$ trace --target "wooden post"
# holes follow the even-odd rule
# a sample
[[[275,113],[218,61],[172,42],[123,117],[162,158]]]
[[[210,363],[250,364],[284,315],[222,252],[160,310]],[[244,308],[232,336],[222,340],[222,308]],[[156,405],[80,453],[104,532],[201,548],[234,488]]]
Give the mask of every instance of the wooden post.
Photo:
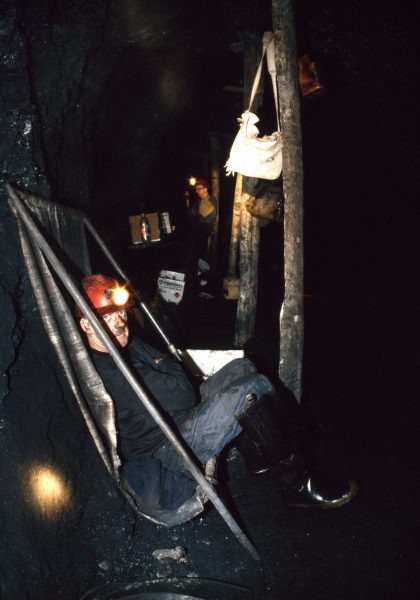
[[[234,345],[238,347],[243,347],[247,341],[251,338],[254,333],[258,288],[258,269],[259,255],[260,227],[256,218],[252,217],[245,207],[245,199],[248,193],[242,192],[241,215],[241,225],[239,249],[239,260],[240,282]],[[255,187],[254,183],[251,187]]]
[[[237,172],[233,204],[232,216],[231,233],[229,249],[227,272],[227,277],[234,278],[237,274],[238,254],[238,250],[240,233],[241,211],[242,187],[242,175]]]
[[[240,283],[234,345],[242,348],[254,333],[258,288],[258,268],[260,233],[259,224],[256,218],[252,217],[245,208],[246,199],[254,195],[257,179],[243,176],[242,181],[241,216],[239,252],[239,263]],[[244,108],[248,107],[252,86],[261,56],[261,44],[257,45],[244,38]],[[253,103],[252,111],[256,112],[262,102],[262,84]]]
[[[232,215],[231,232],[228,257],[227,273],[223,280],[223,291],[225,299],[232,300],[237,300],[239,296],[239,289],[240,279],[238,275],[238,264],[239,244],[241,221],[242,189],[242,175],[237,172],[236,179],[234,197],[233,202]]]
[[[280,313],[280,352],[279,375],[283,382],[293,393],[299,403],[301,399],[304,326],[303,311],[303,171],[298,66],[292,0],[272,0],[273,27],[275,38],[275,54],[280,103],[281,123],[283,138],[283,180],[284,202],[284,265],[285,291],[283,303]]]

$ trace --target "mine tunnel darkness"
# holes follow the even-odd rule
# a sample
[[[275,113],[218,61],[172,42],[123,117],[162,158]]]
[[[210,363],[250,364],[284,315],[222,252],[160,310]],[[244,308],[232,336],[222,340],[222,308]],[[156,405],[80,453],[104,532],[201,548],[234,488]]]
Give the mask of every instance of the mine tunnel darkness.
[[[418,247],[418,196],[414,166],[418,96],[414,89],[418,24],[408,3],[318,0],[295,2],[273,0],[273,5],[293,4],[297,55],[311,55],[326,91],[313,99],[300,97],[304,185],[304,297],[305,333],[302,404],[320,468],[333,477],[358,479],[362,491],[351,503],[335,511],[286,509],[276,479],[248,475],[242,457],[233,450],[219,460],[219,493],[261,555],[258,563],[247,554],[211,505],[197,519],[166,529],[136,514],[102,464],[43,326],[22,255],[16,220],[9,207],[5,183],[86,213],[148,303],[153,300],[160,269],[182,270],[183,200],[190,175],[211,179],[211,144],[217,140],[221,171],[218,247],[209,299],[186,298],[178,305],[167,306],[160,316],[177,345],[199,348],[232,348],[237,304],[223,295],[231,227],[234,179],[225,176],[224,166],[244,104],[244,43],[260,43],[263,32],[274,29],[270,0],[154,0],[37,0],[3,0],[0,7],[0,166],[1,373],[0,406],[1,495],[0,510],[0,597],[5,600],[87,599],[172,597],[267,600],[412,599],[419,586],[416,552],[419,487],[416,461],[418,401],[416,324],[419,302],[415,258]],[[283,230],[281,220],[261,225],[256,326],[246,349],[262,371],[276,377],[279,363],[279,313],[283,295]],[[153,248],[132,248],[128,216],[139,214],[141,204],[146,212],[169,211],[175,231],[171,240]],[[266,81],[262,111],[270,128],[270,89]],[[94,270],[106,269],[102,256],[91,247]],[[156,551],[180,548],[178,558],[162,557]],[[156,344],[155,333],[146,323],[143,334]]]

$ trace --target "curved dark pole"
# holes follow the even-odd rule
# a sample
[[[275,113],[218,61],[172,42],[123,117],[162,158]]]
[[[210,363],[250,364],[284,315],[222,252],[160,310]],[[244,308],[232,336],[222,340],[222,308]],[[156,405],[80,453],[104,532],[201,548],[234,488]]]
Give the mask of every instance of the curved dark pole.
[[[126,283],[129,289],[141,308],[164,341],[168,350],[175,358],[186,366],[194,377],[204,379],[204,374],[196,364],[188,353],[176,348],[176,347],[169,339],[166,334],[152,314],[148,307],[142,300],[139,293],[132,285],[130,280],[114,257],[110,250],[86,216],[84,222],[86,227],[94,238],[105,255],[113,266],[116,271]]]
[[[90,232],[100,247],[101,249],[112,265],[129,287],[144,312],[150,320],[162,338],[167,346],[169,351],[179,360],[181,360],[179,352],[174,345],[168,338],[146,305],[141,299],[138,293],[131,284],[130,280],[118,263],[107,246],[91,223],[87,217],[85,217],[84,222],[86,227]]]

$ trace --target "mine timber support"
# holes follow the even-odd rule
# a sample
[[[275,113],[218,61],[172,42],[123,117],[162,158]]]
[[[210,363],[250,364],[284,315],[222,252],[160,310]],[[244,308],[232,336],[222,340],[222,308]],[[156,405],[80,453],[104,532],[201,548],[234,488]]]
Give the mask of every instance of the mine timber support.
[[[283,139],[283,181],[284,203],[284,268],[285,290],[283,303],[280,313],[280,350],[279,375],[284,383],[293,393],[297,401],[301,401],[304,326],[303,309],[303,171],[299,84],[298,83],[298,65],[292,0],[272,0],[273,27],[275,38],[275,55],[281,112],[280,117]]]
[[[260,227],[257,219],[252,217],[245,207],[246,198],[254,195],[258,179],[242,176],[239,247],[239,264],[240,286],[236,320],[235,337],[234,342],[235,346],[242,347],[254,335],[258,287],[258,269],[260,234]],[[255,75],[260,59],[260,50],[255,41],[244,38],[244,108],[247,108]],[[262,103],[262,86],[261,82],[252,107],[255,112]]]

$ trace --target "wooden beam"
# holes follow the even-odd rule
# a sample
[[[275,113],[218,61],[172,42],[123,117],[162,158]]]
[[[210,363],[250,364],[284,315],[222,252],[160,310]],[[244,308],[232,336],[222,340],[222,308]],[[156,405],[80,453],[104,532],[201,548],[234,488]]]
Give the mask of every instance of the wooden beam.
[[[237,172],[236,177],[232,214],[231,234],[229,248],[227,272],[226,277],[233,278],[237,275],[238,259],[238,253],[240,233],[242,188],[242,175]]]
[[[239,245],[239,268],[240,282],[234,345],[241,348],[254,334],[258,287],[258,271],[260,232],[258,220],[250,215],[245,207],[246,199],[255,194],[255,189],[258,179],[243,176],[242,181],[241,214]],[[244,50],[244,109],[248,108],[252,87],[261,56],[261,46],[247,40]],[[257,111],[262,102],[262,84],[257,92],[252,108],[253,112]]]
[[[279,375],[283,382],[293,393],[300,403],[302,391],[302,372],[304,329],[303,294],[303,171],[299,84],[298,79],[298,65],[293,10],[293,0],[272,0],[273,27],[275,38],[275,54],[280,103],[281,123],[283,138],[283,180],[284,202],[284,264],[285,294],[280,313],[280,350]]]

